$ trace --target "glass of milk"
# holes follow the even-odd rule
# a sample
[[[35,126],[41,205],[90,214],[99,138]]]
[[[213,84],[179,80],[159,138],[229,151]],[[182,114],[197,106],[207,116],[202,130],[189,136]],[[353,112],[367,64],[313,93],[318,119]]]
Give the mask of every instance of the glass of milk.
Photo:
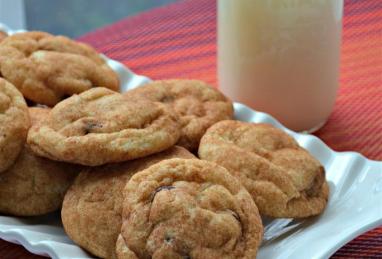
[[[255,109],[272,115],[287,127],[296,131],[307,131],[311,132],[321,127],[329,116],[333,108],[338,87],[339,65],[343,4],[343,0],[218,0],[218,70],[219,88],[228,96],[234,100],[245,104]]]

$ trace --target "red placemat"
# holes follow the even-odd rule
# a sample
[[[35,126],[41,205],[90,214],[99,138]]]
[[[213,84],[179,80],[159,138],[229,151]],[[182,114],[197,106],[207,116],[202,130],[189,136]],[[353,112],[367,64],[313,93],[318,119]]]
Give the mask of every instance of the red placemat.
[[[189,0],[162,7],[124,20],[81,37],[80,40],[89,43],[110,57],[123,62],[135,72],[146,75],[154,79],[175,78],[198,78],[216,85],[216,2],[212,0]],[[345,8],[341,66],[341,84],[335,108],[328,122],[316,135],[322,139],[332,148],[339,151],[357,151],[371,159],[382,160],[382,91],[382,0],[345,0]],[[382,258],[382,226],[360,236],[337,251],[333,258]],[[13,245],[0,240],[0,258],[34,258],[19,246]]]

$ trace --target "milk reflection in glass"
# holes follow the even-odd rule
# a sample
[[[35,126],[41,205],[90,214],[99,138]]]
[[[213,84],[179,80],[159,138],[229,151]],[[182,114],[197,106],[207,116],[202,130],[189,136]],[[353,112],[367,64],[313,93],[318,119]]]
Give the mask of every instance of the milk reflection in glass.
[[[297,131],[308,130],[319,127],[326,121],[334,105],[338,83],[340,42],[341,34],[343,0],[218,0],[218,73],[220,89],[234,100],[248,105],[257,110],[266,112],[274,116],[286,126]]]

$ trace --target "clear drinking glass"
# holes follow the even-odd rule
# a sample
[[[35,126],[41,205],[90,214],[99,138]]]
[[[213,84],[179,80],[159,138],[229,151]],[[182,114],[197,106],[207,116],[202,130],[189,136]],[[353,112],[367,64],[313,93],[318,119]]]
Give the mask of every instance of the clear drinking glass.
[[[287,127],[296,131],[314,131],[323,125],[333,109],[338,85],[341,34],[342,26],[343,0],[218,0],[218,76],[220,89],[235,101],[243,103],[259,111],[263,111],[272,115]]]

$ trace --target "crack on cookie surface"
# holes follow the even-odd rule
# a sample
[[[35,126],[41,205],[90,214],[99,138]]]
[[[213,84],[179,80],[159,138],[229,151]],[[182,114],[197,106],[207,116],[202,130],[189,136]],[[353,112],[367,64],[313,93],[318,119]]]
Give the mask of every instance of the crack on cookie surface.
[[[281,130],[266,124],[258,124],[235,121],[222,121],[212,126],[203,137],[199,149],[200,158],[218,163],[226,168],[234,175],[238,177],[252,195],[262,214],[273,217],[307,217],[321,213],[326,205],[328,197],[328,188],[325,179],[325,171],[321,164],[305,150],[290,136]],[[235,155],[237,159],[226,159]]]
[[[16,87],[7,81],[0,78],[0,155],[0,174],[11,166],[17,158],[23,147],[26,139],[27,132],[30,126],[30,121],[26,103],[23,97]]]
[[[124,95],[128,98],[137,99],[144,99],[157,102],[161,102],[173,110],[179,117],[182,128],[182,132],[178,144],[192,151],[196,150],[199,144],[200,139],[209,126],[221,120],[227,119],[231,119],[233,115],[233,107],[232,102],[227,99],[224,95],[206,83],[196,80],[176,80],[170,80],[154,81],[143,86],[132,90],[127,91]]]
[[[82,43],[76,42],[62,36],[54,36],[47,33],[39,32],[27,32],[15,34],[6,38],[0,46],[0,71],[3,77],[12,82],[23,94],[26,98],[38,103],[53,106],[61,100],[67,95],[71,95],[82,92],[96,86],[103,86],[115,90],[119,90],[119,80],[117,75],[105,62],[93,48]]]
[[[158,188],[153,192],[153,193],[150,199],[151,203],[153,201],[157,193],[164,190],[171,190],[176,188],[173,186],[162,186]]]
[[[260,219],[250,196],[237,181],[222,168],[215,164],[197,160],[171,159],[159,163],[144,170],[132,177],[125,188],[125,197],[123,219],[122,234],[125,245],[117,244],[117,251],[129,251],[135,254],[138,258],[160,257],[167,255],[173,258],[199,258],[246,257],[251,258],[255,256],[262,229]]]
[[[36,153],[51,159],[93,166],[113,162],[119,162],[137,158],[165,150],[175,144],[180,134],[180,127],[178,123],[178,117],[172,113],[165,105],[144,100],[127,100],[120,94],[108,89],[100,87],[91,89],[80,94],[72,96],[56,105],[51,111],[48,118],[40,125],[32,127],[28,135],[28,141]]]
[[[62,210],[62,221],[67,233],[72,240],[93,254],[102,258],[115,258],[115,244],[121,229],[122,219],[121,220],[123,196],[123,188],[132,176],[136,173],[145,169],[154,164],[163,160],[176,157],[190,159],[196,158],[185,149],[177,146],[174,146],[162,152],[150,156],[121,163],[109,164],[103,166],[87,168],[76,179],[72,186],[68,191],[65,197]],[[101,229],[93,226],[105,226]]]

